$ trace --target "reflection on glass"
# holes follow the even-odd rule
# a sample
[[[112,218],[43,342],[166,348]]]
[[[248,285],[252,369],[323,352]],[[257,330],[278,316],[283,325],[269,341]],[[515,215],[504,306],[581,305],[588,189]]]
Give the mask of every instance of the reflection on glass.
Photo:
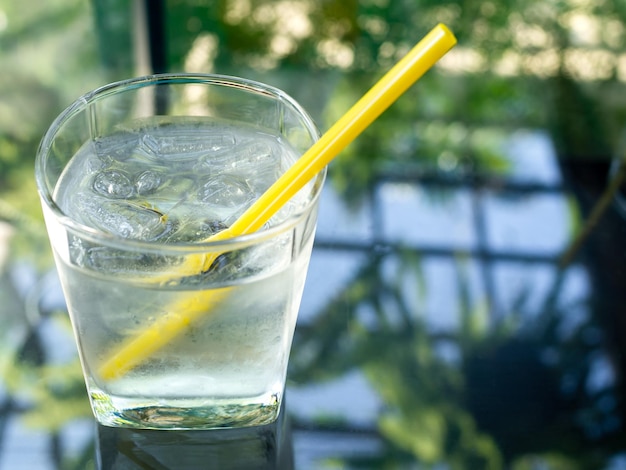
[[[231,469],[288,470],[293,468],[293,459],[290,423],[283,408],[277,421],[266,426],[200,431],[161,431],[114,428],[97,425],[96,459],[98,470],[120,470],[124,469],[193,470],[208,468]]]
[[[579,264],[562,271],[552,268],[553,276],[535,279],[533,270],[517,272],[530,287],[512,292],[500,302],[501,315],[495,315],[484,299],[473,295],[467,260],[460,256],[454,264],[452,279],[443,282],[452,294],[447,313],[429,308],[428,298],[432,293],[423,276],[431,256],[401,249],[370,258],[344,282],[318,314],[299,329],[292,361],[292,379],[299,384],[310,383],[312,376],[319,383],[337,382],[359,368],[383,403],[375,424],[383,444],[367,462],[383,462],[396,469],[410,461],[447,468],[530,469],[533,461],[550,469],[580,469],[603,468],[622,449],[623,427],[618,414],[623,402],[619,386],[622,377],[613,360],[610,346],[599,324],[599,313],[590,308],[592,298]],[[526,264],[550,268],[550,262],[533,261]],[[341,418],[337,413],[333,426],[341,426]],[[472,262],[489,265],[488,260],[478,258]],[[346,457],[343,461],[356,465],[357,460]],[[499,293],[507,290],[507,286],[497,285]],[[497,271],[486,270],[487,275],[497,275]],[[333,424],[333,417],[326,415],[326,421]],[[449,315],[443,324],[440,315]]]

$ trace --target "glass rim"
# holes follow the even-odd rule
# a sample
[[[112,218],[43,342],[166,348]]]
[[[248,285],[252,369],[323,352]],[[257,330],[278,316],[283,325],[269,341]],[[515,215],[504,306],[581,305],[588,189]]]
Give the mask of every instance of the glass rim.
[[[113,82],[99,87],[85,93],[70,104],[54,119],[44,134],[37,149],[35,161],[35,178],[38,192],[42,201],[58,223],[82,238],[111,246],[130,248],[139,248],[143,251],[176,252],[216,251],[225,246],[230,250],[237,249],[267,240],[289,231],[308,215],[319,199],[326,173],[326,167],[311,180],[313,186],[311,190],[313,195],[304,207],[296,213],[289,216],[276,225],[248,234],[217,241],[183,242],[166,243],[155,240],[142,240],[127,238],[100,230],[78,222],[64,212],[56,203],[52,194],[55,188],[50,188],[46,179],[46,158],[61,127],[75,115],[101,99],[131,90],[162,84],[202,84],[236,88],[252,93],[262,94],[276,99],[288,105],[302,118],[308,133],[315,142],[322,135],[308,112],[295,99],[279,88],[257,81],[230,75],[199,73],[164,73],[147,75]]]

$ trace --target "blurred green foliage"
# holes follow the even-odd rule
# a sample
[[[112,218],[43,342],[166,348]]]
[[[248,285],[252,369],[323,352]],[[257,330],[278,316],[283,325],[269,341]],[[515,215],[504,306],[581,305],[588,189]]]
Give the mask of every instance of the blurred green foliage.
[[[19,234],[13,238],[11,255],[15,260],[27,259],[43,268],[51,265],[50,251],[46,240],[33,173],[33,163],[39,142],[46,129],[60,111],[78,96],[93,86],[101,69],[93,40],[93,25],[89,4],[80,0],[53,0],[39,3],[26,8],[18,2],[2,0],[0,4],[0,46],[2,66],[0,70],[0,219],[15,225]]]

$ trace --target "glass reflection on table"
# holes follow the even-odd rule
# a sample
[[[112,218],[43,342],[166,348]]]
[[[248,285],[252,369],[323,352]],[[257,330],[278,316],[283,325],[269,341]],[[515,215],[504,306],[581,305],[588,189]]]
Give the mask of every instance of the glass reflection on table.
[[[98,425],[96,436],[96,461],[98,470],[147,469],[163,470],[167,469],[192,470],[203,468],[236,469],[283,469],[288,470],[294,468],[290,425],[283,408],[277,421],[268,425],[251,427],[207,430],[145,430],[109,427]]]

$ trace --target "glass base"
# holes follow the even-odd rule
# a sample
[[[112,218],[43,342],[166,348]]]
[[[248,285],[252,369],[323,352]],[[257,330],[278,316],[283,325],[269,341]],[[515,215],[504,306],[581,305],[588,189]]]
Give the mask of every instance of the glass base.
[[[144,429],[178,430],[228,428],[267,425],[277,420],[280,408],[280,395],[273,394],[255,398],[211,400],[211,404],[207,405],[207,399],[183,400],[169,400],[167,404],[160,403],[156,404],[147,404],[145,400],[112,397],[102,393],[91,393],[91,402],[96,420],[104,426]]]

